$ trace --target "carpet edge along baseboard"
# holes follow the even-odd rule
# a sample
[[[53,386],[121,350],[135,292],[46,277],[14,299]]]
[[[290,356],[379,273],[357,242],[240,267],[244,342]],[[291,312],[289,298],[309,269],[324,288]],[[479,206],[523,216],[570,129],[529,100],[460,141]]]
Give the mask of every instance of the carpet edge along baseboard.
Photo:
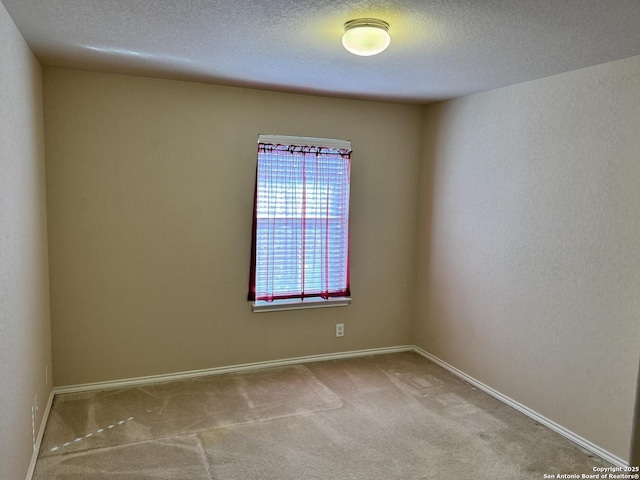
[[[459,378],[524,414],[590,452],[618,467],[628,467],[626,461],[538,413],[524,405],[497,391],[426,351],[414,345],[398,346],[360,350],[299,357],[197,370],[100,382],[54,387],[52,395],[119,388],[214,375],[218,375],[307,363],[375,355],[406,352],[412,351],[435,363]],[[45,417],[42,424],[45,425],[47,418]]]

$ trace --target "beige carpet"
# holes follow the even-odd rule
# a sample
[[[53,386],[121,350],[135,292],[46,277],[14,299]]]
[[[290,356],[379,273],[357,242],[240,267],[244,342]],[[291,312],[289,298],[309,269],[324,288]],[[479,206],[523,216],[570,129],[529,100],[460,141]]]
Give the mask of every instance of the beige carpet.
[[[610,466],[562,437],[457,378],[415,353],[403,353],[315,363],[111,390],[56,396],[46,428],[33,480],[115,479],[119,480],[176,479],[212,480],[349,479],[375,480],[400,479],[541,479],[546,474],[572,474],[593,473],[593,466]]]

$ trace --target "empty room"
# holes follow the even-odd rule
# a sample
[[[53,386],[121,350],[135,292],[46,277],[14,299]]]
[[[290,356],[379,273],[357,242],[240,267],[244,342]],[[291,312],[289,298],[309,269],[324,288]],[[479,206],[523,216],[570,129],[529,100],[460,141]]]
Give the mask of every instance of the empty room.
[[[640,319],[640,2],[585,0],[284,1],[0,0],[0,480],[159,479],[449,479],[640,478],[639,387]]]

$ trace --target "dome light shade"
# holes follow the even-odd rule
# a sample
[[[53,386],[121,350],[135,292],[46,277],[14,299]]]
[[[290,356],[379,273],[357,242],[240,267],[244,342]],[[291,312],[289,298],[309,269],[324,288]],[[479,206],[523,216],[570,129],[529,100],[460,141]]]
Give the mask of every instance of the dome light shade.
[[[342,38],[343,46],[351,53],[361,56],[370,56],[378,54],[385,50],[390,45],[390,36],[388,32],[389,24],[381,20],[368,18],[362,18],[349,21],[344,24],[345,33]]]

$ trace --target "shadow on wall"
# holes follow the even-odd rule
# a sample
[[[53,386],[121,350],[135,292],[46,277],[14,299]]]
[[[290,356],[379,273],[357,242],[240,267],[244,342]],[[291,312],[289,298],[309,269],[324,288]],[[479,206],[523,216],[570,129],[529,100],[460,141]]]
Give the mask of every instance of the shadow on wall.
[[[434,178],[435,174],[438,131],[439,124],[433,111],[434,107],[425,107],[423,111],[423,143],[421,149],[421,154],[419,176],[419,194],[417,232],[417,239],[415,249],[414,293],[415,302],[413,306],[414,310],[413,315],[416,320],[423,320],[428,312],[428,296],[424,294],[429,289],[429,281],[427,273],[429,269],[431,246],[431,235],[433,219],[433,202]],[[413,330],[413,338],[420,338],[420,321],[414,321]]]
[[[415,256],[416,260],[414,275],[415,292],[413,337],[419,347],[425,348],[424,339],[426,338],[425,325],[434,307],[432,297],[426,293],[431,292],[432,282],[430,271],[432,259],[432,242],[435,217],[435,204],[437,186],[435,179],[441,167],[438,163],[439,157],[438,153],[442,139],[447,134],[444,125],[442,104],[436,104],[423,108],[423,141],[421,153],[420,175],[417,236]]]

